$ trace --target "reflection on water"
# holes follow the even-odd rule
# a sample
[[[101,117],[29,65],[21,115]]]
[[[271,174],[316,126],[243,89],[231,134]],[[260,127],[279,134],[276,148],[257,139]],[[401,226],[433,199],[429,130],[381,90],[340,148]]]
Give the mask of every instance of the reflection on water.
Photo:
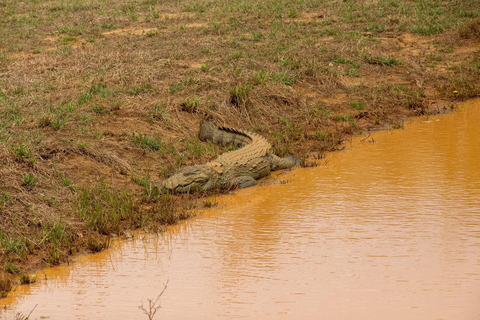
[[[44,270],[39,273],[40,281],[31,287],[21,286],[2,303],[27,314],[38,303],[33,316],[48,316],[52,319],[147,319],[137,307],[143,302],[156,297],[168,279],[169,285],[161,300],[159,319],[412,319],[480,319],[480,104],[478,100],[450,115],[417,119],[404,130],[374,133],[373,138],[377,143],[356,143],[353,149],[329,155],[328,165],[316,168],[295,170],[288,174],[289,184],[249,188],[221,198],[218,208],[209,210],[201,217],[172,228],[161,236],[116,243],[112,249],[99,254],[79,258],[72,266]]]

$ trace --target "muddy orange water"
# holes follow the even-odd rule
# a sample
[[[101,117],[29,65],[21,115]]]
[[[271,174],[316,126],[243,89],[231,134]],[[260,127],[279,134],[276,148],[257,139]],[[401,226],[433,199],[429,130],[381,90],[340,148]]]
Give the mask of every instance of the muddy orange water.
[[[359,139],[347,150],[329,155],[327,165],[315,168],[295,170],[278,178],[291,182],[244,189],[218,199],[219,207],[204,212],[203,216],[174,227],[164,234],[115,243],[113,248],[100,254],[81,257],[71,265],[40,271],[38,284],[20,287],[0,303],[8,305],[5,314],[11,317],[14,311],[29,312],[37,305],[31,318],[68,319],[148,319],[137,306],[157,296],[168,279],[168,287],[160,300],[162,308],[158,310],[157,319],[442,319],[466,320],[480,319],[480,99],[459,106],[459,111],[445,116],[416,118],[402,130],[377,132],[362,143]]]

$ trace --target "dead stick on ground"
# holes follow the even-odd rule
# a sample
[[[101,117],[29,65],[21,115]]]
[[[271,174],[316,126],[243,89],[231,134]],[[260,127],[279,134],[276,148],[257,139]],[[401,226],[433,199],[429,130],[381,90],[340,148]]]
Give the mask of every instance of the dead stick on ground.
[[[26,318],[27,319],[29,319],[30,316],[38,305],[37,303],[30,312]]]
[[[148,310],[143,306],[143,302],[142,301],[142,305],[138,307],[145,314],[148,316],[149,320],[153,320],[154,317],[156,313],[161,307],[159,303],[160,298],[163,294],[167,288],[169,280],[167,280],[167,281],[164,285],[163,289],[157,297],[155,301],[148,299],[149,307],[148,305]]]
[[[363,142],[368,139],[371,135],[371,133],[369,133],[367,137],[359,141],[361,142],[359,143]]]

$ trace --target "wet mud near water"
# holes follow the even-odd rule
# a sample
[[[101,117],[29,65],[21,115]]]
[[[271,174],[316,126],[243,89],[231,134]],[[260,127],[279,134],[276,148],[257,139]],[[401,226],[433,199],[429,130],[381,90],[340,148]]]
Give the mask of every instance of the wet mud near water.
[[[49,317],[55,319],[147,319],[138,306],[157,296],[169,280],[156,318],[181,319],[442,319],[468,320],[480,318],[480,99],[459,105],[459,111],[448,115],[414,119],[402,130],[376,132],[366,139],[357,139],[344,151],[328,155],[324,166],[285,173],[281,178],[290,182],[246,189],[218,198],[219,206],[204,212],[202,217],[185,222],[158,236],[141,236],[133,240],[119,241],[103,253],[78,258],[72,265],[43,270],[37,273],[39,281],[31,286],[18,286],[1,304],[6,306],[5,316],[11,317],[16,310],[27,314],[37,305],[31,318]]]

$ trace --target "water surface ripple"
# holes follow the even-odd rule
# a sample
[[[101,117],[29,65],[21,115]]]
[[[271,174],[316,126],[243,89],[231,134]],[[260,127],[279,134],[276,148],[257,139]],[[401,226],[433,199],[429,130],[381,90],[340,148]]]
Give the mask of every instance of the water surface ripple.
[[[3,302],[11,309],[28,313],[37,303],[34,317],[47,316],[51,319],[146,319],[137,306],[158,295],[167,279],[168,287],[161,299],[162,307],[158,314],[159,319],[436,319],[472,320],[480,317],[480,100],[461,105],[458,112],[443,116],[415,119],[402,130],[377,132],[364,142],[353,142],[353,149],[329,155],[327,165],[311,169],[297,169],[280,178],[292,182],[251,188],[219,198],[219,207],[205,212],[203,216],[174,227],[163,235],[116,243],[113,249],[96,255],[81,257],[70,267],[63,266],[41,271],[39,278],[49,278],[31,286],[21,286]]]

